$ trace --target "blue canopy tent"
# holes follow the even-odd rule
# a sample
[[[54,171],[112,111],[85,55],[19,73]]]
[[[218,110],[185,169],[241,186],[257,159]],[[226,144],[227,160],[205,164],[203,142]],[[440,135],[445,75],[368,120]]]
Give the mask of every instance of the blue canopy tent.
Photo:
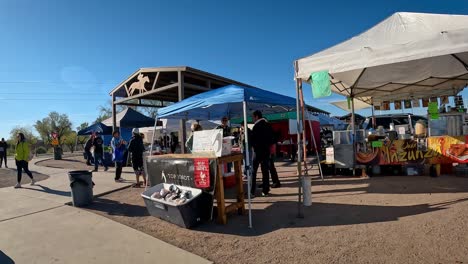
[[[242,117],[244,120],[244,126],[247,127],[247,113],[256,110],[260,110],[264,114],[283,112],[290,111],[297,108],[297,102],[295,98],[290,97],[257,88],[245,87],[234,85],[231,85],[202,93],[188,98],[172,105],[158,109],[157,118],[176,119],[213,120],[220,119],[225,116],[229,118],[238,118]],[[249,152],[246,152],[246,156],[248,183],[249,227],[252,227],[251,204],[250,190],[251,188],[251,176]],[[249,146],[248,135],[246,135],[246,149]]]
[[[112,133],[112,127],[111,127],[99,122],[81,130],[76,133],[80,136],[86,135],[90,135],[95,132],[100,134],[103,135],[111,135]]]

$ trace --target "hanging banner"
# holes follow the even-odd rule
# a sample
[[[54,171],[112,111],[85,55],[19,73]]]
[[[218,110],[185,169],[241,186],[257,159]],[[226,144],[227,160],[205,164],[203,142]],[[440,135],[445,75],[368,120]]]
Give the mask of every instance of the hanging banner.
[[[404,108],[407,109],[411,109],[412,108],[412,104],[411,100],[404,100]]]
[[[390,110],[390,102],[388,101],[383,101],[382,104],[382,110]]]
[[[449,103],[449,99],[448,96],[442,96],[441,99],[441,104],[448,104]]]
[[[422,106],[424,107],[428,107],[429,101],[429,99],[427,98],[423,98],[422,101]]]
[[[396,110],[400,110],[402,108],[401,103],[401,101],[394,101],[394,109]]]

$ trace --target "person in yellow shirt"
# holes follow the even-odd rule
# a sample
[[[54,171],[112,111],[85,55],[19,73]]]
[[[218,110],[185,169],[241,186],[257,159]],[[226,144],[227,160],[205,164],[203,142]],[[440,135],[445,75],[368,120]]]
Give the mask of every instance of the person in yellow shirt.
[[[24,171],[31,179],[31,185],[35,185],[35,181],[31,172],[29,171],[28,166],[29,158],[30,154],[29,145],[26,141],[25,137],[23,133],[18,133],[17,136],[17,142],[16,147],[15,158],[17,169],[17,184],[13,187],[16,188],[21,188],[21,183],[22,173],[23,169]]]

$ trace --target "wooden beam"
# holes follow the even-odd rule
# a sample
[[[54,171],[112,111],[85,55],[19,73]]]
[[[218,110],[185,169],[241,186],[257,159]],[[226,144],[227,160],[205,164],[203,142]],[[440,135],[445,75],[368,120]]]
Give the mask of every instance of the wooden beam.
[[[112,94],[112,121],[113,131],[116,131],[117,126],[116,117],[116,113],[115,94]]]
[[[161,87],[158,88],[144,93],[128,97],[119,100],[114,103],[119,104],[134,99],[140,99],[138,98],[146,99],[143,97],[150,95],[158,93],[175,88],[179,87],[178,83],[174,83],[176,84],[173,84]]]
[[[130,94],[128,88],[126,84],[124,84],[125,89],[128,97],[129,95],[130,97]]]
[[[154,82],[152,86],[151,90],[154,90],[157,83],[159,79],[160,73],[161,72],[157,72],[157,74],[156,74]]]
[[[196,90],[205,91],[207,91],[212,90],[210,88],[201,86],[188,83],[185,83],[185,87],[190,88]]]
[[[119,103],[119,105],[134,106],[148,107],[159,108],[160,108],[164,106],[158,105],[143,104],[129,103]]]

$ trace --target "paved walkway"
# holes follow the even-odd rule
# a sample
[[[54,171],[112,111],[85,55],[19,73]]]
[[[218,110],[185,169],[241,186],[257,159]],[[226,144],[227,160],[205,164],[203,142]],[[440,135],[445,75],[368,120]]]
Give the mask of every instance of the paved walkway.
[[[211,263],[206,260],[193,254],[182,250],[141,232],[116,222],[81,209],[65,205],[71,201],[68,174],[68,170],[43,167],[34,165],[39,159],[30,163],[30,169],[50,176],[47,180],[38,182],[36,186],[23,185],[22,189],[16,189],[12,187],[0,188],[0,263],[2,263],[2,255],[6,255],[16,263],[159,263],[165,262],[178,263]],[[96,184],[93,191],[95,195],[103,194],[121,188],[129,187],[134,177],[129,168],[125,168],[122,178],[130,180],[124,183],[115,183],[113,179],[115,169],[111,168],[108,172],[93,173],[93,180]],[[12,160],[8,164],[15,164]]]

